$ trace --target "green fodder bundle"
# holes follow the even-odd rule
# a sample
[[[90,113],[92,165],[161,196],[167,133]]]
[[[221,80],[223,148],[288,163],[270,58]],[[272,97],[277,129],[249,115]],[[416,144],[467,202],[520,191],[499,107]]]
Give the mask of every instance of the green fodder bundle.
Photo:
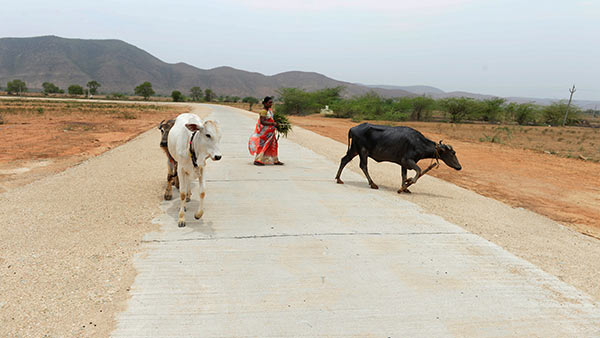
[[[286,115],[276,112],[274,114],[274,121],[278,124],[276,128],[277,131],[279,135],[284,135],[282,136],[287,137],[287,135],[292,129],[291,123],[289,121]]]

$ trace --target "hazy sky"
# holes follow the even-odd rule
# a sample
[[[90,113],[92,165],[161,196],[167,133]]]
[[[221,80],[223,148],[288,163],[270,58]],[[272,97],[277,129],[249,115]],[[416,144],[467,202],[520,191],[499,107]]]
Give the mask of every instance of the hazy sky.
[[[2,1],[0,13],[0,37],[24,37],[44,35],[90,39],[121,39],[138,47],[169,63],[183,62],[206,69],[225,65],[269,75],[291,70],[314,71],[339,80],[369,84],[406,85],[431,85],[446,91],[460,90],[495,95],[558,98],[568,98],[568,88],[574,83],[577,88],[575,99],[600,99],[600,0],[540,1],[514,0],[384,0],[310,0],[294,1],[276,0],[162,1],[80,1]]]

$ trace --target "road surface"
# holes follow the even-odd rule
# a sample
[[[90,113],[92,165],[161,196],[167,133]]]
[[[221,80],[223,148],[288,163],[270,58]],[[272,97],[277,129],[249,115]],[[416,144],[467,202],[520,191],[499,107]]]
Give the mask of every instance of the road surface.
[[[338,165],[312,151],[286,139],[280,140],[280,155],[286,166],[255,167],[247,150],[247,140],[257,117],[229,107],[213,106],[212,117],[220,121],[223,132],[221,161],[208,163],[205,214],[199,222],[193,218],[198,196],[196,191],[186,213],[187,228],[177,228],[178,200],[161,202],[163,214],[156,219],[162,231],[147,234],[143,242],[143,252],[134,259],[138,272],[126,310],[118,315],[114,337],[185,336],[211,337],[326,336],[394,337],[405,336],[600,336],[600,307],[591,297],[492,243],[438,217],[426,213],[416,205],[392,195],[369,189],[363,177],[349,170],[344,172],[345,185],[336,185],[333,179]]]

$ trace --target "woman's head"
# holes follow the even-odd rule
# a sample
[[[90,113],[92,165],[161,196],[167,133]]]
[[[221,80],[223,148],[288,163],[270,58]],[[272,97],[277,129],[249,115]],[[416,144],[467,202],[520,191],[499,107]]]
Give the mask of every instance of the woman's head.
[[[266,96],[263,100],[262,102],[266,110],[272,106],[273,102],[273,101],[272,97],[268,96]]]

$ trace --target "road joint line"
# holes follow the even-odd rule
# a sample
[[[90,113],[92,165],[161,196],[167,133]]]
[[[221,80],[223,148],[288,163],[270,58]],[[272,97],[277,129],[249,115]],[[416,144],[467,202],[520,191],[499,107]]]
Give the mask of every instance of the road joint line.
[[[304,237],[330,237],[353,236],[404,236],[427,235],[465,235],[472,236],[475,234],[464,232],[399,232],[395,233],[375,232],[351,232],[347,233],[317,233],[295,234],[285,234],[263,235],[232,236],[220,237],[211,237],[189,238],[178,239],[156,240],[142,240],[141,243],[165,243],[172,242],[195,241],[207,241],[230,240],[264,239],[277,238]]]

